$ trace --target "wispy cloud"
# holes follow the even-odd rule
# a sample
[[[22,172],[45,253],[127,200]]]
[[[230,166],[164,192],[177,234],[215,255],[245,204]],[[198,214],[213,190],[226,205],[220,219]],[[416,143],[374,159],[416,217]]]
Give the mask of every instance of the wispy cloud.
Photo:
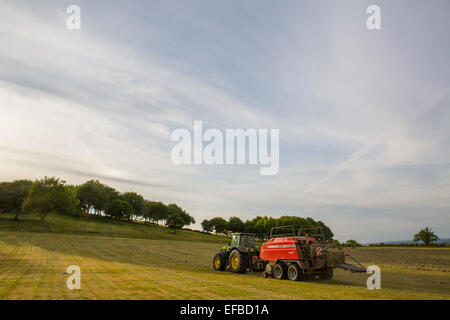
[[[136,190],[148,198],[179,203],[196,217],[197,221],[217,215],[251,218],[257,215],[296,214],[320,219],[331,225],[339,239],[356,238],[361,241],[407,238],[428,220],[440,235],[449,235],[450,150],[449,69],[447,52],[450,48],[447,32],[450,21],[447,1],[437,1],[426,5],[418,1],[382,2],[383,28],[377,33],[365,29],[365,10],[370,1],[325,2],[309,1],[286,1],[274,7],[271,1],[223,2],[156,2],[140,1],[110,5],[107,11],[101,2],[79,1],[83,22],[81,31],[70,31],[65,27],[66,7],[59,1],[25,3],[4,0],[0,17],[0,179],[38,178],[44,175],[60,175],[71,183],[79,183],[89,178],[99,178],[123,191]],[[177,127],[191,128],[194,120],[202,120],[206,128],[280,128],[280,171],[276,177],[260,177],[255,166],[174,166],[170,160],[170,133]],[[397,230],[386,230],[385,224],[403,225]]]

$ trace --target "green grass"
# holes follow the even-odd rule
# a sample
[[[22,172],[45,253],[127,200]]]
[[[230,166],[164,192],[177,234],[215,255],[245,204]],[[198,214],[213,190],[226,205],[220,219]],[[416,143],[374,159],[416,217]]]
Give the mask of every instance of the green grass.
[[[334,279],[329,281],[314,280],[303,282],[282,281],[262,278],[258,272],[238,275],[227,272],[216,272],[212,270],[212,257],[222,245],[224,238],[185,231],[174,235],[164,228],[154,226],[122,225],[106,222],[97,222],[61,217],[54,218],[50,225],[52,232],[41,229],[32,221],[26,219],[12,223],[4,217],[0,219],[0,299],[450,299],[450,249],[396,248],[360,248],[352,251],[365,265],[376,264],[382,268],[382,290],[368,290],[365,286],[367,275],[336,270]],[[78,265],[81,269],[81,290],[68,290],[65,285],[68,275],[63,273],[69,265]],[[28,226],[37,233],[26,231]],[[12,228],[17,231],[3,231]]]
[[[100,216],[92,216],[88,218],[82,217],[75,217],[59,215],[49,215],[46,219],[43,225],[38,216],[32,215],[26,215],[22,216],[16,221],[12,219],[13,215],[5,214],[0,216],[0,231],[18,231],[73,234],[83,235],[104,236],[147,239],[161,239],[185,241],[204,241],[221,243],[225,243],[229,241],[227,237],[206,234],[198,232],[194,232],[183,230],[179,230],[175,233],[165,227],[152,224],[148,224],[133,222],[133,223],[124,221],[119,222]]]

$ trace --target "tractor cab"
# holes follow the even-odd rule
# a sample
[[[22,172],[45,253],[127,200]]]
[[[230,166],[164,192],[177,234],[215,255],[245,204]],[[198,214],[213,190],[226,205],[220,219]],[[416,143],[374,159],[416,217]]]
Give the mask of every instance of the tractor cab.
[[[230,245],[232,247],[241,248],[249,250],[255,249],[255,235],[250,233],[235,233],[232,235],[232,239]]]

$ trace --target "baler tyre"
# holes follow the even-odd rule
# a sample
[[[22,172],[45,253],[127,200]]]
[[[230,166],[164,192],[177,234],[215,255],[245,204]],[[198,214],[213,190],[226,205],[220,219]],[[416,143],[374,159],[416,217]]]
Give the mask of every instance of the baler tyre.
[[[224,257],[219,253],[218,253],[214,256],[213,261],[213,266],[214,270],[219,271],[224,271],[226,266],[225,264]]]
[[[299,267],[297,264],[292,264],[288,267],[287,272],[288,279],[294,281],[299,281],[303,280],[303,272]]]
[[[245,273],[245,272],[247,268],[247,260],[244,254],[239,251],[239,250],[236,249],[231,252],[230,256],[229,261],[230,270],[235,273]]]
[[[327,269],[325,273],[323,273],[319,274],[319,278],[322,280],[331,280],[333,277],[333,269],[329,268],[330,269]]]
[[[279,280],[287,278],[286,277],[286,266],[284,263],[280,262],[273,267],[272,275],[273,274],[274,279],[279,279]]]
[[[268,275],[264,270],[262,273],[262,277],[265,278],[269,277],[268,276]]]

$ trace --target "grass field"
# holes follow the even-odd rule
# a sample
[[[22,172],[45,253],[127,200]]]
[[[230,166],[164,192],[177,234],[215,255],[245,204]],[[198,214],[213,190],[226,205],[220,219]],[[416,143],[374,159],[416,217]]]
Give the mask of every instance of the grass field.
[[[122,225],[62,217],[54,217],[50,224],[51,233],[32,217],[16,222],[10,221],[10,217],[0,216],[0,299],[450,299],[450,249],[440,248],[362,248],[354,250],[354,254],[366,265],[376,264],[382,268],[382,290],[368,290],[365,286],[367,275],[336,270],[334,279],[329,281],[314,280],[303,282],[282,281],[262,278],[258,273],[238,275],[227,272],[214,272],[211,266],[212,255],[224,244],[224,238],[185,231],[172,234],[166,228],[130,224]],[[65,283],[68,275],[64,273],[68,265],[78,265],[81,269],[81,290],[68,290]]]
[[[5,214],[0,216],[0,231],[25,231],[30,232],[74,234],[81,235],[104,236],[132,238],[162,240],[161,239],[187,241],[204,241],[222,243],[228,241],[226,237],[206,234],[198,232],[192,232],[183,230],[179,230],[174,234],[164,227],[151,224],[120,222],[121,223],[102,217],[91,216],[89,219],[83,217],[77,218],[59,215],[51,215],[46,218],[46,223],[42,224],[37,216],[31,215],[26,215],[16,221],[12,219],[13,215]]]

